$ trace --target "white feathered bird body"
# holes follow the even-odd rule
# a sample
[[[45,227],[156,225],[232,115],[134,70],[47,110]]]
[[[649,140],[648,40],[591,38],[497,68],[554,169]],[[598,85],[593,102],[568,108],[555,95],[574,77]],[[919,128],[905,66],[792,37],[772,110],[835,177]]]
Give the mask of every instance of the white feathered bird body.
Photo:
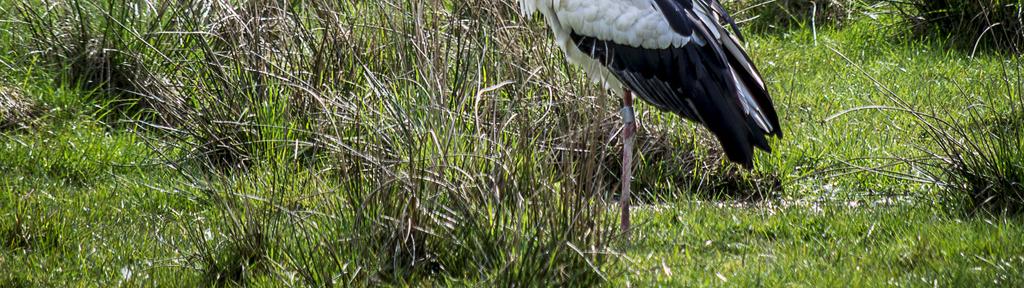
[[[723,22],[731,24],[737,34],[736,26],[716,0],[520,0],[520,8],[527,17],[539,12],[553,32],[556,44],[562,49],[570,62],[583,68],[594,81],[615,92],[628,88],[647,102],[663,110],[675,112],[686,118],[703,124],[715,134],[729,158],[748,167],[752,164],[753,146],[770,152],[766,135],[782,136],[776,113],[762,78],[740,45],[740,41],[723,26]]]

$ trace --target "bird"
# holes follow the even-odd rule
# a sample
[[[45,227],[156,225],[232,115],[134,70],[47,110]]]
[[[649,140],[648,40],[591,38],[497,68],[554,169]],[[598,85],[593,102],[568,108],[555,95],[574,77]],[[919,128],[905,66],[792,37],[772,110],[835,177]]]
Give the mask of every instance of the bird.
[[[660,110],[675,113],[686,119],[703,125],[716,137],[728,159],[752,170],[755,148],[771,153],[769,138],[783,136],[778,117],[764,80],[743,47],[743,37],[736,23],[718,0],[519,0],[520,11],[527,20],[539,12],[554,35],[554,42],[563,51],[568,62],[580,66],[593,81],[622,98],[620,112],[623,123],[619,140],[623,143],[620,204],[620,229],[628,238],[630,234],[630,201],[633,152],[636,130],[634,95]]]

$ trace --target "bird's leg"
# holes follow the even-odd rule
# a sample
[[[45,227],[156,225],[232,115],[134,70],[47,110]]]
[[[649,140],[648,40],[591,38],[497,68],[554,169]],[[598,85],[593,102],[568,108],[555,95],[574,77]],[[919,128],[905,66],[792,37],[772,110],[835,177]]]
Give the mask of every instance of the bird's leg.
[[[628,241],[630,234],[630,188],[632,176],[632,160],[636,129],[634,112],[633,107],[633,99],[631,91],[625,89],[623,94],[622,105],[620,112],[623,119],[624,126],[622,130],[622,139],[624,146],[623,151],[622,170],[621,179],[622,189],[620,197],[621,213],[621,229]]]

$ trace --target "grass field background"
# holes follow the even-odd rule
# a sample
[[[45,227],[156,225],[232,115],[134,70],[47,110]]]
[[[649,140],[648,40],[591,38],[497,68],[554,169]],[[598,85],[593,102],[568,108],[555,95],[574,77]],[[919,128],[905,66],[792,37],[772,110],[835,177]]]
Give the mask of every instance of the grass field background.
[[[785,138],[773,141],[774,154],[759,153],[750,172],[727,162],[708,131],[640,103],[639,160],[633,185],[639,192],[632,242],[628,245],[616,229],[619,156],[617,102],[565,62],[541,20],[520,18],[515,2],[497,1],[74,1],[0,0],[0,245],[0,287],[249,285],[256,286],[651,286],[1024,286],[1024,203],[1024,62],[1010,50],[978,45],[951,45],[948,38],[919,37],[891,4],[860,5],[839,24],[772,26],[744,12],[748,50],[764,76],[780,115]]]

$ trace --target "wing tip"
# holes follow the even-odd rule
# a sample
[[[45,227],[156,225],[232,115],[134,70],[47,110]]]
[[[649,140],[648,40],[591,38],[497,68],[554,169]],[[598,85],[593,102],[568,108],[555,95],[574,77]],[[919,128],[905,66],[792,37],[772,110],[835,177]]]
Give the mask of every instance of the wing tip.
[[[744,149],[747,151],[738,151],[734,150],[726,149],[726,155],[728,159],[732,162],[737,164],[747,169],[753,169],[753,149]]]
[[[747,169],[753,169],[753,162],[755,150],[760,150],[766,153],[771,154],[773,150],[768,140],[773,136],[782,137],[782,133],[780,129],[775,129],[770,132],[768,132],[754,128],[744,137],[737,137],[743,134],[736,133],[729,135],[733,137],[723,137],[724,135],[716,135],[729,160]]]

